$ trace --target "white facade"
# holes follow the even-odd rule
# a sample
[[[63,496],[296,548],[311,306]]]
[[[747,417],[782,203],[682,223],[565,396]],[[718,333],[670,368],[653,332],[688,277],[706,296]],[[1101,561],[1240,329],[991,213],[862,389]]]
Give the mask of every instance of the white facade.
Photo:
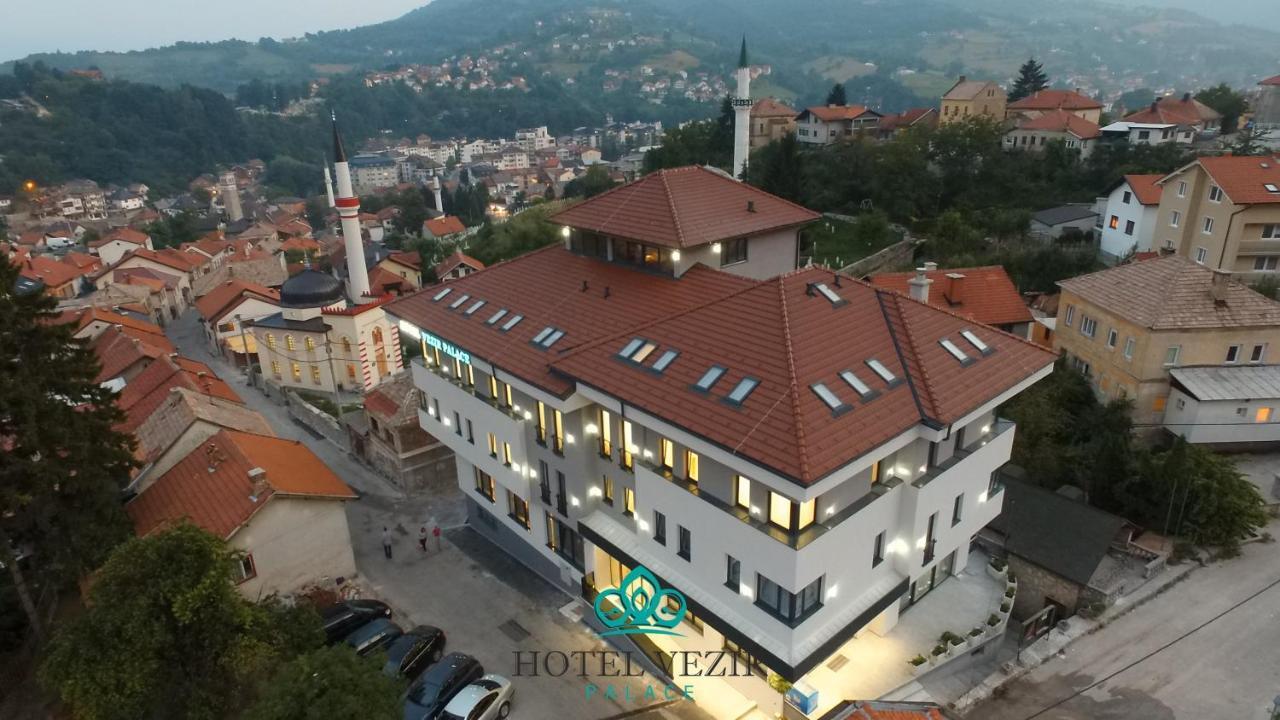
[[[1201,401],[1175,386],[1169,395],[1163,422],[1166,429],[1194,444],[1241,446],[1262,443],[1280,443],[1280,397],[1250,399]]]
[[[340,577],[349,578],[355,574],[355,564],[343,502],[335,499],[290,497],[277,494],[247,523],[236,531],[227,541],[231,547],[245,553],[251,560],[256,575],[240,582],[238,589],[246,598],[257,599],[273,593],[289,593],[328,578],[332,582]]]
[[[1113,262],[1133,252],[1151,251],[1159,204],[1143,205],[1127,180],[1122,182],[1106,196],[1103,210],[1100,214],[1101,230],[1100,250],[1104,258]]]
[[[1172,143],[1189,144],[1193,142],[1195,135],[1195,129],[1189,126],[1182,126],[1174,124],[1146,123],[1138,123],[1123,121],[1118,121],[1102,128],[1103,137],[1124,139],[1131,144],[1161,145]]]
[[[131,251],[138,249],[140,246],[133,243],[118,239],[114,239],[91,250],[100,258],[103,263],[104,267],[111,267],[118,263],[124,255]],[[148,240],[147,249],[152,249]]]

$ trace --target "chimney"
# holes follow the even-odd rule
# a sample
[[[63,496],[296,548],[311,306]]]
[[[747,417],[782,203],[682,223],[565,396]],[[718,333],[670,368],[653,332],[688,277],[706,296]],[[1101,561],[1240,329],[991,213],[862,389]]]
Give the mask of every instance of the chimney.
[[[967,79],[965,75],[960,75],[958,79],[958,83],[964,83]]]
[[[260,467],[254,467],[247,472],[247,475],[252,487],[250,499],[256,503],[265,493],[268,487],[266,473],[264,469]]]
[[[1182,97],[1182,102],[1186,103],[1191,101],[1192,97],[1190,92],[1185,92],[1183,96]]]
[[[924,264],[924,270],[927,272],[935,272],[938,268],[938,263],[931,261],[926,261]]]
[[[909,289],[909,293],[912,298],[921,302],[927,303],[929,299],[929,287],[933,281],[926,276],[927,267],[921,267],[916,269],[916,275],[908,281]]]
[[[1225,306],[1227,303],[1227,293],[1231,277],[1231,273],[1227,271],[1219,269],[1213,269],[1212,274],[1210,290],[1210,294],[1216,306]]]
[[[1155,112],[1157,111],[1158,105],[1158,100],[1153,100],[1150,106],[1150,111],[1154,113]]]
[[[957,305],[963,302],[965,274],[953,272],[947,273],[948,283],[948,287],[947,291],[944,295],[951,305]]]

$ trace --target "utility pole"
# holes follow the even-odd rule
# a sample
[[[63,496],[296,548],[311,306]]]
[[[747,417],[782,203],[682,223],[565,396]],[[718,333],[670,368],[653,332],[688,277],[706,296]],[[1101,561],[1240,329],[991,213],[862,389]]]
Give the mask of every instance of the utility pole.
[[[254,364],[251,358],[247,342],[244,322],[242,319],[241,314],[237,313],[235,317],[240,333],[240,337],[245,356],[246,368],[250,385],[254,385],[253,372],[253,368]]]

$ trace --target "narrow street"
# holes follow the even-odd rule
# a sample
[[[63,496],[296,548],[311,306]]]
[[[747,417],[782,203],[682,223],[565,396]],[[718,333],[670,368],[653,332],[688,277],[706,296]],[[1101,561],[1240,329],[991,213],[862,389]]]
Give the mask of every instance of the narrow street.
[[[1065,655],[1050,661],[1006,687],[1007,693],[974,707],[965,717],[981,720],[1197,720],[1208,718],[1236,720],[1269,720],[1273,699],[1280,694],[1280,584],[1280,554],[1272,542],[1246,545],[1240,557],[1195,570],[1184,581],[1106,627],[1066,648]],[[1280,531],[1280,522],[1271,522],[1272,535]],[[1098,686],[1076,695],[1095,682]]]

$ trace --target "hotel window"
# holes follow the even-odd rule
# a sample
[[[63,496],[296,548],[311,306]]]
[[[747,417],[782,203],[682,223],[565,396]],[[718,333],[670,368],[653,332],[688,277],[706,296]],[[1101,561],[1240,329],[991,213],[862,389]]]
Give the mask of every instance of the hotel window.
[[[1115,215],[1111,215],[1109,222],[1109,229],[1118,229],[1119,225],[1119,217]]]
[[[732,556],[726,555],[727,561],[725,585],[735,592],[740,592],[741,574],[741,566],[740,561]]]
[[[459,411],[454,411],[453,416],[453,421],[455,432],[458,436],[462,436],[463,428]]]
[[[690,450],[685,450],[685,475],[687,480],[695,486],[699,480],[699,465],[700,459],[698,455]]]
[[[1263,239],[1280,239],[1280,224],[1267,224],[1262,226],[1261,237]]]
[[[510,443],[504,442],[503,445],[503,462],[505,466],[511,466],[512,462],[512,452]]]
[[[870,479],[873,486],[881,480],[883,469],[883,460],[874,462],[870,469]]]
[[[682,526],[678,526],[678,555],[687,561],[691,561],[691,534],[687,527]]]
[[[964,498],[964,494],[962,493],[956,496],[953,505],[953,512],[951,524],[953,527],[960,523],[962,519]]]
[[[495,434],[491,432],[487,434],[487,442],[489,454],[491,457],[496,458],[498,449],[498,442]]]
[[[507,409],[511,409],[513,406],[513,396],[511,386],[509,383],[503,383],[503,404]]]
[[[1126,360],[1130,360],[1132,359],[1136,342],[1133,337],[1127,337],[1124,347],[1123,353]]]
[[[620,454],[620,463],[623,468],[629,471],[633,470],[633,460],[632,449],[633,445],[632,436],[632,424],[628,421],[622,420],[622,446]]]
[[[295,382],[301,382],[301,368],[300,364],[296,362],[291,362],[291,371],[292,377]]]
[[[490,375],[488,379],[489,395],[490,399],[496,404],[499,400],[498,383],[495,376]]]
[[[630,516],[634,516],[635,510],[635,493],[633,489],[629,487],[624,487],[624,503],[623,510],[625,515]]]
[[[268,347],[272,349],[276,348],[276,340],[274,334],[270,333],[266,333],[266,343]]]
[[[536,441],[540,444],[545,446],[547,434],[546,413],[546,409],[545,404],[541,401],[537,401],[537,414]]]
[[[1220,203],[1223,197],[1223,193],[1220,187],[1216,185],[1212,185],[1209,190],[1208,197],[1211,202]]]
[[[774,524],[788,530],[792,528],[792,507],[793,503],[786,497],[776,492],[770,491],[769,520]]]
[[[545,461],[539,460],[539,472],[538,477],[540,485],[540,496],[543,503],[549,505],[551,502],[551,491],[549,467]]]
[[[1198,247],[1196,251],[1195,262],[1202,264],[1206,263],[1207,257],[1207,248],[1203,247]]]
[[[872,568],[876,567],[884,561],[884,546],[885,534],[883,531],[875,536],[873,547],[873,553]]]
[[[285,342],[287,350],[292,351],[296,349],[296,344],[293,336],[290,334],[285,336]]]
[[[598,412],[599,435],[599,452],[602,457],[609,459],[612,457],[612,419],[610,413],[602,408]]]
[[[1255,414],[1255,422],[1260,423],[1269,423],[1272,412],[1272,408],[1268,407],[1259,407]]]
[[[666,545],[666,518],[664,514],[656,510],[653,512],[654,522],[654,540],[662,545]]]
[[[726,266],[746,261],[748,259],[747,250],[747,238],[740,238],[723,242],[720,261],[720,266]]]
[[[507,494],[509,509],[509,517],[513,519],[527,530],[530,529],[529,510],[528,502],[516,494],[507,489]]]
[[[496,502],[496,488],[494,478],[478,468],[474,468],[475,487],[477,492],[486,498],[491,502]]]
[[[603,476],[602,481],[602,501],[612,506],[614,500],[614,485],[612,479],[606,476]]]
[[[473,428],[472,422],[470,419],[466,419],[466,438],[469,444],[475,444]]]
[[[1203,220],[1202,231],[1203,234],[1210,234],[1213,232],[1214,224],[1214,218],[1205,216]]]
[[[1239,345],[1233,345],[1228,348],[1226,355],[1225,362],[1229,364],[1235,363],[1238,361],[1241,348]]]
[[[1175,210],[1171,212],[1170,222],[1170,226],[1174,228],[1180,227],[1181,213]]]
[[[751,493],[751,483],[749,479],[741,475],[737,475],[735,480],[734,495],[734,504],[750,512],[751,507],[750,497]]]
[[[1171,346],[1166,349],[1163,365],[1168,366],[1174,366],[1178,364],[1180,352],[1180,346]]]
[[[307,351],[314,351],[316,348],[315,338],[308,336],[304,338],[304,346]]]
[[[311,379],[314,385],[321,385],[321,371],[319,367],[313,366],[311,369]]]
[[[1252,363],[1260,363],[1264,360],[1266,345],[1264,344],[1254,345],[1251,352],[1250,361]]]
[[[277,378],[281,378],[281,366],[279,361],[273,360],[271,362],[271,368],[273,375]]]
[[[672,472],[674,465],[674,445],[671,440],[664,438],[659,438],[659,448],[660,464],[662,469],[667,472]]]
[[[776,618],[793,627],[800,623],[822,607],[821,599],[823,579],[821,576],[797,593],[791,593],[762,575],[757,574],[757,595],[755,604]]]
[[[554,551],[558,550],[557,524],[556,520],[550,511],[544,511],[545,519],[545,527],[547,538],[547,547]]]
[[[563,419],[561,411],[557,409],[553,409],[553,441],[552,450],[558,454],[563,454],[564,444]]]

